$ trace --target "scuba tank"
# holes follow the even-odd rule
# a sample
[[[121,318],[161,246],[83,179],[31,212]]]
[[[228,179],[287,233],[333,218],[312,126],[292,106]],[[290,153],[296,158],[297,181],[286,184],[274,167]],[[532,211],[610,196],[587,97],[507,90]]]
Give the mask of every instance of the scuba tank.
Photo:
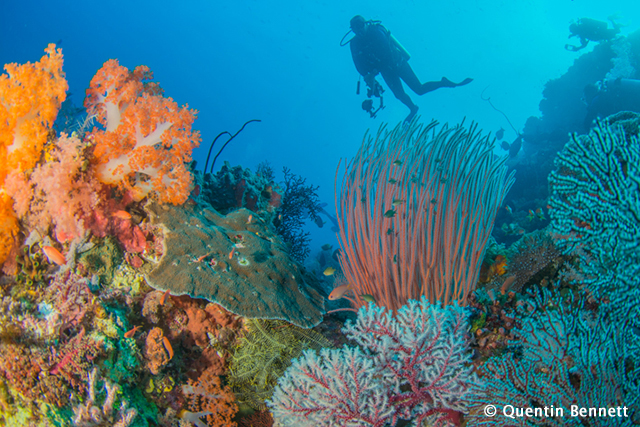
[[[410,55],[408,52],[395,37],[391,34],[389,30],[387,30],[389,37],[392,48],[393,47],[400,53],[402,60],[407,61],[410,59]]]

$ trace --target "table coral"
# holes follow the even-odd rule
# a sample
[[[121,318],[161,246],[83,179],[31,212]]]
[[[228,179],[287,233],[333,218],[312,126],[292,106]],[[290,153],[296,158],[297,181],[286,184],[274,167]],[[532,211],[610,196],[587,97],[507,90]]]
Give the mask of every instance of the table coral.
[[[170,290],[172,295],[189,295],[195,298],[203,298],[216,303],[233,313],[248,317],[285,320],[302,327],[311,327],[322,321],[323,303],[321,295],[308,285],[311,280],[301,266],[290,258],[283,243],[271,228],[249,210],[240,209],[225,216],[211,208],[197,209],[192,204],[179,207],[150,203],[147,207],[152,223],[164,230],[164,254],[157,265],[146,277],[151,286],[159,290]]]

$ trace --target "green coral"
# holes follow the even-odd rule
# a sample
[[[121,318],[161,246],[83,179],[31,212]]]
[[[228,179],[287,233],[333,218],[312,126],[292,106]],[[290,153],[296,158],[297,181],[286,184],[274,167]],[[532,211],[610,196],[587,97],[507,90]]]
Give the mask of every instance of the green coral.
[[[93,239],[95,244],[92,248],[81,254],[78,258],[78,263],[88,272],[98,276],[100,283],[104,284],[113,282],[116,270],[123,260],[123,256],[122,251],[119,247],[115,238],[109,236],[101,239]]]
[[[278,380],[291,364],[291,360],[300,356],[305,349],[318,349],[331,346],[330,342],[323,336],[313,330],[301,328],[284,321],[276,320],[248,319],[246,322],[248,331],[239,341],[232,356],[228,380],[238,400],[256,409],[262,410],[266,408],[264,401],[271,397]]]
[[[47,285],[45,275],[47,270],[48,264],[42,252],[34,245],[25,245],[20,248],[16,257],[17,271],[15,278],[15,284],[11,289],[12,296],[16,299],[23,299],[31,302],[36,301],[41,293],[37,291]]]
[[[116,340],[109,340],[113,351],[109,352],[109,357],[103,363],[103,367],[106,372],[105,377],[119,384],[134,383],[137,381],[137,375],[134,375],[135,370],[140,367],[140,351],[134,339],[121,338]]]

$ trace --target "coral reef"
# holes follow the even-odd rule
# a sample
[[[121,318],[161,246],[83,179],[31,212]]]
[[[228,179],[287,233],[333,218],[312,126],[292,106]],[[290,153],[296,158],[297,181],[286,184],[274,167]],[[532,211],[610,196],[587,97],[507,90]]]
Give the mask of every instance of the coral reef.
[[[237,424],[232,420],[238,410],[234,395],[228,386],[223,386],[220,378],[208,369],[199,378],[197,382],[190,380],[188,385],[182,387],[183,394],[186,394],[192,414],[197,414],[206,415],[207,425],[211,427],[235,427]],[[192,422],[200,417],[189,416],[183,413],[181,418],[188,419]],[[205,425],[196,423],[196,425]]]
[[[413,420],[414,425],[420,425],[423,421],[440,423],[449,422],[457,426],[461,412],[466,412],[474,389],[478,384],[477,378],[468,365],[471,353],[467,351],[467,317],[463,309],[456,305],[446,306],[432,305],[423,297],[420,302],[411,300],[394,315],[389,311],[374,304],[361,308],[355,323],[348,323],[344,330],[348,337],[364,348],[347,346],[337,350],[322,349],[319,355],[309,349],[286,371],[268,404],[271,409],[276,425],[290,426],[305,422],[315,425],[367,425],[376,427],[393,426],[400,420]]]
[[[231,360],[228,378],[231,386],[238,400],[258,410],[266,410],[265,401],[271,397],[278,380],[290,365],[292,359],[299,357],[304,350],[311,349],[318,351],[322,348],[331,346],[330,342],[323,336],[312,330],[300,328],[283,321],[251,319],[246,322],[247,333],[237,341]]]
[[[577,252],[582,278],[579,282],[597,299],[602,302],[620,319],[630,317],[636,319],[640,316],[638,278],[640,274],[640,194],[637,189],[640,176],[640,145],[637,134],[624,132],[625,127],[630,130],[637,129],[640,122],[640,114],[620,113],[601,123],[587,135],[573,137],[556,159],[556,168],[549,177],[552,194],[550,201],[553,228],[560,247],[566,252]],[[624,125],[616,124],[621,118]]]
[[[157,83],[148,81],[154,77],[148,67],[138,66],[132,72],[113,59],[106,62],[93,78],[87,91],[85,106],[89,114],[94,115],[106,130],[94,129],[88,137],[95,144],[94,153],[98,179],[103,183],[120,186],[130,191],[138,201],[154,190],[163,203],[181,204],[185,202],[191,191],[192,177],[185,165],[191,161],[191,152],[200,142],[199,133],[191,130],[197,112],[186,107],[180,108],[172,99],[163,97],[162,90]],[[164,149],[153,149],[159,145]]]
[[[104,381],[104,387],[106,391],[106,397],[101,407],[96,406],[96,389],[98,378],[98,371],[96,367],[88,374],[88,399],[81,405],[75,406],[73,421],[74,425],[78,427],[94,427],[103,426],[109,424],[115,427],[129,427],[137,416],[137,411],[133,408],[127,409],[128,403],[123,401],[116,417],[114,417],[114,405],[116,401],[119,390],[119,386],[108,381]]]
[[[195,298],[203,298],[216,303],[233,313],[248,317],[286,320],[302,327],[311,327],[320,322],[323,309],[322,296],[307,284],[312,280],[304,270],[290,258],[281,240],[261,218],[243,208],[224,216],[211,208],[197,209],[192,205],[176,207],[152,204],[147,206],[153,224],[164,229],[164,253],[160,261],[147,276],[149,284],[156,289],[164,291],[169,290],[172,295],[189,295]]]
[[[199,199],[215,207],[220,212],[225,213],[240,208],[248,209],[259,214],[270,222],[269,214],[273,215],[274,211],[280,206],[283,192],[273,181],[273,177],[258,173],[254,174],[248,169],[244,169],[240,166],[232,166],[226,161],[219,171],[214,175],[205,173],[200,180],[200,174],[196,178],[197,182],[203,182]]]
[[[317,192],[318,188],[311,185],[306,185],[306,179],[292,173],[285,167],[283,171],[284,177],[284,194],[282,198],[281,204],[277,212],[278,216],[274,222],[277,232],[282,238],[287,245],[290,256],[299,262],[303,262],[308,255],[309,251],[309,234],[301,230],[307,218],[317,223],[322,224],[322,220],[319,216],[320,209],[320,204]]]
[[[639,401],[640,372],[637,368],[638,335],[631,331],[629,324],[612,324],[603,316],[595,316],[586,310],[581,302],[551,298],[549,292],[543,292],[520,306],[520,313],[523,317],[522,327],[514,331],[517,339],[512,342],[510,351],[499,357],[494,357],[481,367],[480,374],[485,382],[474,396],[476,405],[468,421],[468,426],[581,426],[588,421],[589,425],[608,426],[634,426],[640,412]],[[517,416],[511,417],[501,411],[494,417],[489,417],[482,411],[486,404],[495,405],[499,408],[535,408],[540,411],[538,415],[525,417]],[[600,415],[570,416],[571,407],[595,409]],[[619,415],[611,416],[610,407]],[[601,416],[603,407],[607,416]]]
[[[539,283],[538,274],[544,274],[546,270],[550,268],[557,272],[558,268],[563,262],[562,252],[557,247],[548,229],[545,228],[526,235],[510,246],[506,253],[506,272],[487,285],[488,288],[499,289],[503,294],[508,291],[521,292],[528,283]]]

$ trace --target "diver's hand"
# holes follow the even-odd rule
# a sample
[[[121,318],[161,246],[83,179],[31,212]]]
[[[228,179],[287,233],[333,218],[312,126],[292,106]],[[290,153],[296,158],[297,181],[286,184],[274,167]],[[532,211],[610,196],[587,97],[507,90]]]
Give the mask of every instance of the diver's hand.
[[[375,84],[375,78],[378,73],[374,70],[375,71],[371,72],[364,76],[364,80],[366,84],[370,87],[373,87]]]

